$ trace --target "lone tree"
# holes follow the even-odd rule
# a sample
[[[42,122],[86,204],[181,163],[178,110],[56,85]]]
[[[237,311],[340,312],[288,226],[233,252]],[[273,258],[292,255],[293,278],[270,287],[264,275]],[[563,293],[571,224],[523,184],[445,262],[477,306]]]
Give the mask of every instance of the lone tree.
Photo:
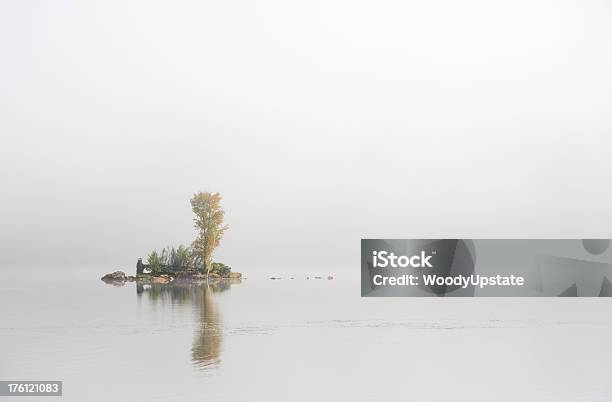
[[[201,258],[204,268],[208,275],[212,267],[212,259],[214,250],[218,246],[223,235],[228,226],[224,224],[224,215],[225,213],[220,204],[222,198],[219,193],[199,192],[192,197],[190,201],[195,216],[194,221],[194,225],[199,231],[198,236],[194,241],[192,245],[195,252]]]

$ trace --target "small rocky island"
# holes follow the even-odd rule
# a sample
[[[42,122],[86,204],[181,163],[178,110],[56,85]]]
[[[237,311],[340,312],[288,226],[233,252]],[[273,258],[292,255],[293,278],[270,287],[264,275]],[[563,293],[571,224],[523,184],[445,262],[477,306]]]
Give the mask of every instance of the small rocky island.
[[[165,265],[158,269],[152,269],[149,264],[143,264],[142,259],[139,258],[136,267],[136,275],[128,275],[123,271],[116,271],[105,275],[100,279],[109,285],[122,286],[127,282],[136,282],[140,284],[167,284],[175,281],[188,281],[217,282],[225,280],[229,280],[234,282],[242,280],[242,274],[238,272],[232,272],[229,267],[221,263],[213,263],[211,270],[206,273],[191,266],[177,266]]]
[[[228,228],[224,223],[225,212],[221,206],[221,197],[220,193],[198,192],[191,198],[190,203],[195,216],[194,225],[198,233],[191,246],[165,247],[159,253],[156,249],[148,255],[146,265],[139,257],[136,267],[136,275],[130,276],[122,271],[116,271],[105,275],[101,278],[103,282],[122,287],[126,282],[136,282],[140,284],[167,284],[176,280],[217,282],[225,280],[237,281],[242,278],[242,273],[232,272],[230,267],[222,263],[213,262],[213,253]]]

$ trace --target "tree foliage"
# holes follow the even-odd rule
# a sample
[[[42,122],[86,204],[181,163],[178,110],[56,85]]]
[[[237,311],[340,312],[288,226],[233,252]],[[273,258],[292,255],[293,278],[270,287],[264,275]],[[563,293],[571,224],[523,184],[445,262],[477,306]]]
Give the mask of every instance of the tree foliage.
[[[148,255],[147,261],[145,267],[153,273],[166,273],[190,270],[204,271],[204,266],[201,257],[191,248],[180,244],[177,248],[168,246],[160,251],[154,250]],[[228,277],[231,271],[231,267],[219,262],[212,262],[208,273],[215,273],[222,277]]]
[[[178,248],[168,246],[159,252],[156,250],[152,251],[148,256],[147,261],[147,266],[151,271],[155,273],[163,271],[171,271],[202,268],[202,265],[199,259],[190,248],[183,245],[179,245]]]
[[[216,273],[217,274],[222,277],[228,277],[231,271],[231,267],[228,266],[222,263],[217,262],[213,262],[212,265],[210,272]]]
[[[204,269],[208,274],[212,268],[212,261],[214,250],[219,244],[228,226],[224,224],[224,217],[225,213],[220,204],[222,198],[219,193],[200,192],[194,195],[191,199],[191,203],[192,209],[195,215],[194,221],[194,225],[198,231],[198,235],[192,245],[193,250],[201,259],[204,266]]]

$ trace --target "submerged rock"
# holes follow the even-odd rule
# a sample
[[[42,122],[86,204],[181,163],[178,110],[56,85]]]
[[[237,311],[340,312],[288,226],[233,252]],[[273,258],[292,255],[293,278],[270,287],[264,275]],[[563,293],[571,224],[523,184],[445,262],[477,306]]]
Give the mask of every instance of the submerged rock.
[[[125,286],[126,282],[127,281],[115,280],[103,280],[103,282],[107,285],[111,285],[117,287],[121,287]]]

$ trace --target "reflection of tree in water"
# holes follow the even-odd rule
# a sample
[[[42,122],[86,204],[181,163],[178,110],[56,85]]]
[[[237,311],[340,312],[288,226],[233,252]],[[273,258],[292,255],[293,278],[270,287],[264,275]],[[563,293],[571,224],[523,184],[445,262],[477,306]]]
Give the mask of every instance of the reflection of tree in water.
[[[189,283],[155,284],[147,285],[137,284],[137,293],[139,297],[143,294],[147,295],[150,301],[154,302],[183,304],[190,303],[194,306],[198,320],[196,327],[196,332],[192,348],[192,360],[195,365],[202,368],[219,362],[222,340],[222,328],[219,316],[212,295],[229,289],[232,283],[239,283],[224,280],[213,284],[199,283]]]
[[[205,287],[202,297],[198,298],[200,305],[198,310],[199,318],[199,328],[197,328],[192,348],[192,359],[194,364],[200,367],[204,367],[210,364],[217,363],[219,359],[222,337],[222,329],[220,325],[219,317],[212,299],[211,291]]]

